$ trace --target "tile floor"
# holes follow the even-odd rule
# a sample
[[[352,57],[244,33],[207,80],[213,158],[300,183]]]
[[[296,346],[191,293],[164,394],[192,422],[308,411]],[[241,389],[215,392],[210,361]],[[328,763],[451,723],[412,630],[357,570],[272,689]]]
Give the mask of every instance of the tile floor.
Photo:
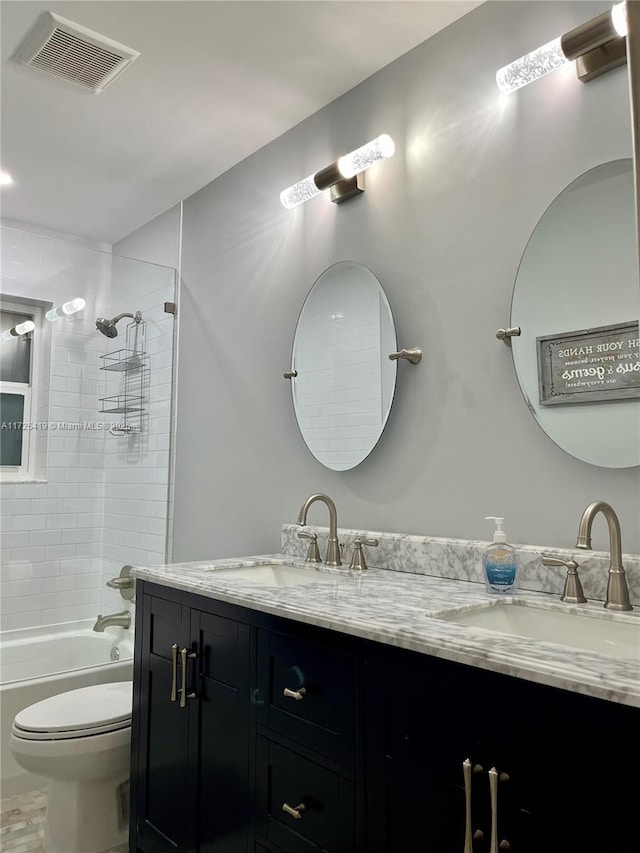
[[[0,853],[43,853],[42,841],[47,801],[46,789],[33,791],[0,800]],[[127,853],[128,846],[124,845],[104,853]]]

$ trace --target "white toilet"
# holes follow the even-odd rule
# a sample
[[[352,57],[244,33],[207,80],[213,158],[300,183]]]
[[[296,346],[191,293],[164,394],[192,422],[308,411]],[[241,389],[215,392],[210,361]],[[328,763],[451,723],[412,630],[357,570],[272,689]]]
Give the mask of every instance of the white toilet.
[[[129,768],[132,698],[132,682],[118,682],[86,687],[66,692],[31,705],[18,713],[13,722],[10,748],[17,762],[26,770],[49,780],[44,848],[47,853],[102,853],[125,843],[128,837],[126,792],[124,784],[129,779]]]

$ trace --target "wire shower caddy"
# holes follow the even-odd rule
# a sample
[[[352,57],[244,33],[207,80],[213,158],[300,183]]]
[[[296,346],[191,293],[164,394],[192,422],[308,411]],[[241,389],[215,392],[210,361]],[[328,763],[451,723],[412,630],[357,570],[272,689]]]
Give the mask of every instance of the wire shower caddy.
[[[100,398],[100,413],[122,415],[122,419],[108,430],[113,435],[125,435],[138,434],[143,431],[143,421],[146,411],[147,377],[148,369],[146,349],[146,325],[144,320],[127,324],[125,347],[100,356],[101,362],[100,370],[120,375],[120,385],[117,393]]]

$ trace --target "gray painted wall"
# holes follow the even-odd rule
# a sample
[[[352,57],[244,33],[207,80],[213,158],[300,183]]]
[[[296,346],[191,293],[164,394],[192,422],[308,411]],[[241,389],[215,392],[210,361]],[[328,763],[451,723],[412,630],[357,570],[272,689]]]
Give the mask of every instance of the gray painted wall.
[[[508,349],[495,339],[495,329],[508,323],[512,288],[520,258],[534,226],[554,197],[577,176],[601,162],[632,155],[626,71],[622,68],[586,86],[559,71],[506,99],[497,94],[495,69],[608,8],[606,3],[489,2],[386,68],[213,182],[184,203],[174,560],[278,551],[281,523],[295,521],[300,504],[313,491],[325,491],[335,499],[342,526],[456,537],[491,538],[487,514],[506,515],[506,529],[512,542],[572,547],[583,508],[595,498],[610,501],[620,514],[624,551],[639,551],[640,481],[639,469],[607,470],[577,461],[555,446],[536,425],[520,394]],[[327,266],[341,260],[356,260],[368,266],[383,284],[395,314],[399,346],[423,346],[426,357],[418,367],[400,363],[396,397],[386,431],[370,458],[351,472],[333,473],[311,458],[296,427],[288,383],[283,380],[299,310],[313,282]],[[366,194],[339,206],[330,203],[326,194],[291,212],[279,205],[279,191],[384,131],[395,137],[397,156],[367,173]],[[596,522],[593,547],[607,547],[604,522]],[[326,513],[318,504],[310,511],[309,523],[326,524]]]
[[[112,246],[112,251],[116,254],[178,269],[180,264],[180,245],[182,204],[178,203]]]

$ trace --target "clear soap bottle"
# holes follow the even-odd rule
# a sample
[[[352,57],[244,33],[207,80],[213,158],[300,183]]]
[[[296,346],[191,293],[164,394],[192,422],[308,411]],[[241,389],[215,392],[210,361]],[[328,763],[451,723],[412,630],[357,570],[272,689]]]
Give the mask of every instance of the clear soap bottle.
[[[518,578],[518,561],[516,548],[506,542],[506,535],[503,529],[504,518],[489,516],[484,519],[494,521],[496,527],[493,538],[493,542],[484,552],[482,558],[482,569],[487,593],[493,595],[507,595],[516,593]]]

